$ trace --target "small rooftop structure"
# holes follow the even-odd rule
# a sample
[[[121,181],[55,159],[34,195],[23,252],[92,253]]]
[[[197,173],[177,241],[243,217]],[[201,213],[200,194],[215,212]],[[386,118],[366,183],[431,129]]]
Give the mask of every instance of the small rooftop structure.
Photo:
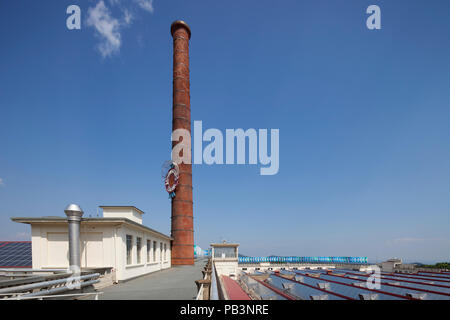
[[[381,267],[383,271],[388,272],[393,272],[395,269],[397,267],[401,265],[402,265],[402,260],[397,258],[391,258],[386,261],[381,263]]]
[[[221,243],[211,243],[212,253],[212,262],[214,265],[218,276],[224,275],[232,278],[236,276],[237,272],[238,264],[238,250],[239,244],[235,243],[226,243],[225,241]]]
[[[213,243],[211,244],[212,250],[212,255],[213,261],[217,260],[221,260],[225,259],[230,260],[238,260],[238,250],[239,244],[233,243],[228,243],[224,242],[222,243]]]
[[[134,206],[99,206],[103,211],[103,217],[106,218],[117,218],[115,217],[127,218],[131,220],[140,224],[142,224],[142,216],[144,213],[143,211],[139,209]]]
[[[142,217],[143,211],[133,206],[100,206],[103,210],[103,217],[90,218],[79,217],[80,223],[79,236],[80,250],[80,268],[110,268],[113,272],[113,282],[126,280],[149,273],[171,267],[171,237],[142,224]],[[31,225],[32,243],[32,269],[46,269],[65,268],[69,267],[69,244],[68,219],[73,217],[50,217],[12,217],[12,221]]]

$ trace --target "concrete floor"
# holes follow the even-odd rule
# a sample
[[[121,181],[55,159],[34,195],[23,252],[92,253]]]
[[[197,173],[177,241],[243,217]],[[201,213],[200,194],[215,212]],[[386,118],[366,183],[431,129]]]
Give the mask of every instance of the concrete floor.
[[[197,288],[195,281],[203,278],[202,272],[207,260],[197,260],[194,266],[178,266],[168,269],[156,272],[122,283],[98,290],[105,293],[99,296],[99,300],[188,300],[195,299],[197,292]]]

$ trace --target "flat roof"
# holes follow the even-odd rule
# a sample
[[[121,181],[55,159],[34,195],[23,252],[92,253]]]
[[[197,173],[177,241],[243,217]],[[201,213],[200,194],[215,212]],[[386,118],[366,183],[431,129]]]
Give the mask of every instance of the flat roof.
[[[113,223],[126,224],[134,226],[159,235],[169,240],[173,240],[173,238],[160,232],[126,218],[118,217],[98,217],[94,218],[82,218],[82,222],[97,223]],[[12,217],[11,220],[18,223],[32,224],[49,223],[66,223],[67,219],[63,217]]]
[[[239,245],[240,244],[232,243],[213,243],[209,245],[212,247],[238,247]]]
[[[116,206],[118,205],[111,206],[107,206],[101,205],[100,208],[105,209],[124,209],[126,208],[133,209],[139,212],[139,213],[144,214],[145,212],[134,206]]]
[[[196,259],[194,265],[188,265],[180,267],[173,267],[145,275],[110,286],[100,289],[103,293],[97,298],[100,300],[190,300],[195,299],[198,291],[194,280],[203,279],[202,271],[206,263],[207,259]],[[91,296],[87,299],[92,300],[95,298]]]

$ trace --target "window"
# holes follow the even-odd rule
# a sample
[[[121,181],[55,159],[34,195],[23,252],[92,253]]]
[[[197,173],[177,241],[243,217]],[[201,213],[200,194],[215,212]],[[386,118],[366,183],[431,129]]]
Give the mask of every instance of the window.
[[[236,247],[215,247],[214,250],[214,258],[236,258]]]
[[[141,262],[141,255],[142,239],[139,237],[136,238],[137,255],[137,264],[140,264]]]
[[[163,244],[161,241],[160,246],[160,261],[164,260],[163,259]]]
[[[132,236],[130,235],[126,235],[126,253],[127,265],[128,265],[132,264],[132,244],[133,246],[132,240]]]
[[[153,243],[153,261],[156,262],[156,256],[157,244],[155,240]]]
[[[166,262],[167,258],[167,244],[164,244],[164,259]]]
[[[151,254],[150,256],[151,250],[151,240],[147,240],[147,263],[151,262],[150,261],[150,260]]]

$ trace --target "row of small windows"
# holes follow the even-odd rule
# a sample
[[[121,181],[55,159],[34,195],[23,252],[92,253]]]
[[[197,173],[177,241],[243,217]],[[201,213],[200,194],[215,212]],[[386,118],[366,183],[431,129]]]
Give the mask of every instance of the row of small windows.
[[[146,245],[146,263],[153,262],[157,262],[157,241],[147,240]],[[127,265],[132,265],[133,236],[132,235],[126,235],[126,253]],[[136,237],[137,265],[142,263],[142,237]],[[168,258],[167,245],[168,244],[160,242],[160,259],[162,263],[163,259],[165,262]]]

